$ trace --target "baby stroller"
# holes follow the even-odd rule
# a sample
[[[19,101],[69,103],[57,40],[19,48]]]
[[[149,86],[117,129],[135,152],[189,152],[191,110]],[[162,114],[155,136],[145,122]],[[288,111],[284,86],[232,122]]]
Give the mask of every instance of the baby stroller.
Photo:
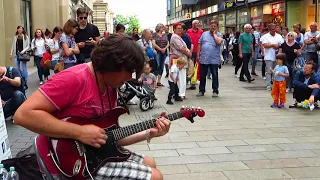
[[[139,83],[136,79],[132,79],[134,80],[127,81],[123,86],[119,88],[119,93],[122,98],[125,101],[121,103],[125,103],[127,104],[130,100],[136,96],[140,99],[139,107],[142,111],[146,111],[149,109],[153,109],[154,105],[154,96],[153,94],[149,94],[145,88],[143,88],[141,83]],[[125,105],[120,103],[122,102],[119,102],[120,105]]]

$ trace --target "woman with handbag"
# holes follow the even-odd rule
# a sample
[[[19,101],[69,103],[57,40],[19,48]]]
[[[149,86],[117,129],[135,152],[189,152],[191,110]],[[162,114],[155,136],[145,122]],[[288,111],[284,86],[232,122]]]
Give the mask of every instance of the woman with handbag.
[[[29,43],[30,45],[30,40],[22,26],[18,26],[14,38],[13,36],[13,40],[10,55],[9,59],[11,60],[14,59],[14,63],[16,68],[20,70],[22,73],[22,75],[25,79],[25,80],[27,84],[28,79],[27,62],[30,61],[30,54],[29,52],[30,48]],[[20,65],[20,61],[22,65],[22,70],[21,70]]]
[[[301,55],[302,51],[301,46],[297,41],[296,43],[297,34],[294,32],[289,32],[287,35],[287,41],[280,45],[279,52],[277,53],[282,53],[286,54],[287,60],[287,65],[289,72],[289,76],[290,77],[286,78],[287,82],[287,88],[286,92],[291,92],[291,91],[293,87],[293,79],[295,72],[294,73],[295,67],[295,61],[299,60],[299,58],[303,58]],[[302,61],[304,62],[304,58]]]
[[[141,48],[145,55],[146,61],[147,62],[149,63],[152,69],[151,72],[154,73],[156,71],[157,67],[157,63],[155,59],[155,57],[157,53],[154,49],[153,45],[151,39],[152,41],[152,34],[150,29],[144,29],[142,33],[142,38],[139,40],[137,42]]]
[[[74,36],[78,31],[79,26],[80,28],[80,24],[75,19],[71,18],[65,24],[63,28],[63,33],[60,38],[60,42],[61,48],[62,56],[61,59],[63,60],[56,65],[57,66],[64,67],[62,68],[55,67],[55,69],[66,69],[76,65],[77,59],[75,55],[80,53],[79,47],[78,46],[75,40]]]
[[[34,38],[31,43],[31,48],[34,53],[34,59],[36,63],[38,74],[39,80],[39,84],[41,85],[44,83],[43,76],[45,77],[45,81],[49,80],[48,79],[49,73],[49,69],[41,66],[41,63],[43,55],[46,51],[46,41],[43,33],[41,29],[36,29],[34,36]]]
[[[62,28],[57,26],[57,27],[54,28],[52,34],[52,41],[47,45],[49,45],[52,57],[51,65],[51,69],[55,70],[54,69],[55,65],[58,64],[59,59],[60,61],[61,55],[60,51],[61,45],[60,47],[59,41],[61,37],[62,32]]]

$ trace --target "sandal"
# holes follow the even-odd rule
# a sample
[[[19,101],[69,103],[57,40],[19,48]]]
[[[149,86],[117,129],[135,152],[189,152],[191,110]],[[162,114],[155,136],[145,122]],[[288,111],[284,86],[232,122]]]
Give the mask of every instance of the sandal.
[[[164,85],[160,83],[157,83],[158,88],[159,87],[163,87]]]

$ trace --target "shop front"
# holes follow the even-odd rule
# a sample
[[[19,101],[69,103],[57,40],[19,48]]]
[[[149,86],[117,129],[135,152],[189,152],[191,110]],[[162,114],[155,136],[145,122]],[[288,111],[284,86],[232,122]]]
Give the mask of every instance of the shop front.
[[[250,9],[250,21],[253,26],[254,27],[262,32],[264,31],[264,29],[268,27],[268,24],[273,23],[282,27],[286,26],[285,20],[286,10],[285,2],[281,1],[275,2],[274,1],[270,2],[268,1],[264,2],[252,0],[248,0],[249,5]],[[251,3],[254,2],[253,4]]]
[[[263,28],[263,6],[258,6],[256,7],[252,7],[250,10],[251,17],[250,19],[252,26],[256,28],[258,30],[262,30]]]
[[[225,14],[223,13],[219,13],[218,18],[219,28],[219,32],[223,34],[225,33]]]
[[[244,25],[248,23],[248,8],[245,8],[237,10],[237,31],[243,32],[244,30]]]
[[[316,22],[316,9],[317,11],[316,5],[313,0],[288,1],[287,2],[287,10],[288,8],[287,17],[287,27],[292,30],[293,23],[294,24],[301,24],[301,25],[304,29],[305,27],[307,31],[310,30],[309,26],[312,22]],[[319,22],[319,17],[318,20]]]
[[[236,31],[237,24],[236,11],[233,11],[225,13],[225,32],[222,33],[231,33]]]

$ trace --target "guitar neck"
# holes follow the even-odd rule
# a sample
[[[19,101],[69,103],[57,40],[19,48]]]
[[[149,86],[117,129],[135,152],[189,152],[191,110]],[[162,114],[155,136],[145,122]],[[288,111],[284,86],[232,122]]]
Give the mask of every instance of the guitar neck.
[[[121,128],[119,128],[112,130],[115,140],[119,140],[137,133],[140,132],[147,130],[154,127],[155,125],[156,119],[152,119],[150,120],[141,122],[131,125],[126,126]],[[166,118],[170,120],[171,121],[173,121],[182,117],[182,113],[181,112],[178,112],[170,114],[163,116]]]

